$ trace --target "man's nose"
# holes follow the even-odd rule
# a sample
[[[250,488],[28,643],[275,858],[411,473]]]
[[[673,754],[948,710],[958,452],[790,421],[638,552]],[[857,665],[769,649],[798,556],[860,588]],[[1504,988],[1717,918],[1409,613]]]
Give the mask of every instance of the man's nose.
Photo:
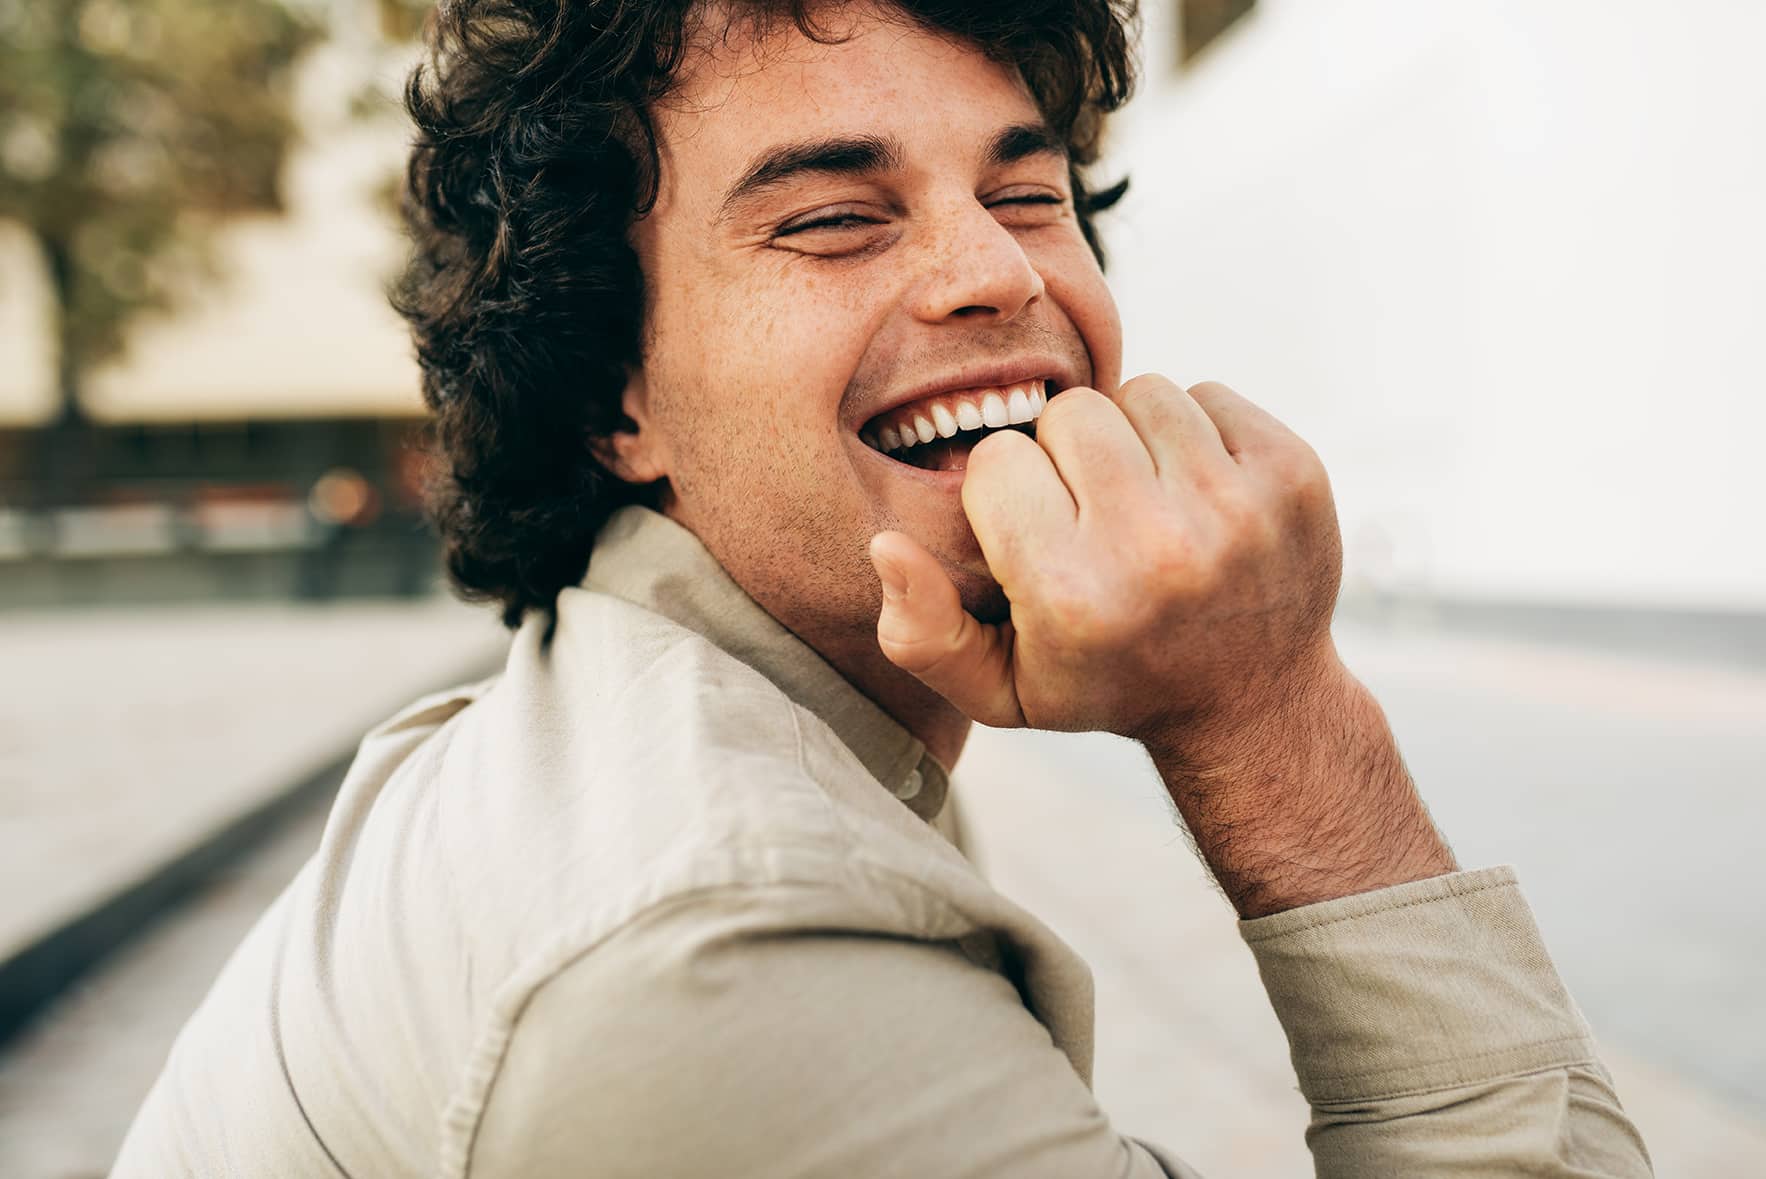
[[[978,202],[969,199],[945,217],[928,246],[930,256],[912,302],[916,317],[933,324],[957,317],[1009,321],[1044,294],[1044,281],[1012,233]]]

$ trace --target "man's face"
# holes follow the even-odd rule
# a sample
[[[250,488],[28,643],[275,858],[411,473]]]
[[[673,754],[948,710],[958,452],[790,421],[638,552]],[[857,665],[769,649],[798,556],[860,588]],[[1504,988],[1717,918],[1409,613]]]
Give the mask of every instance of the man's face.
[[[975,424],[963,401],[992,416],[989,390],[1017,408],[1074,384],[1113,390],[1120,377],[1120,329],[1115,307],[1073,213],[1066,160],[1017,74],[887,12],[853,7],[837,18],[851,35],[836,45],[817,44],[787,25],[757,42],[737,31],[690,55],[678,90],[655,114],[661,159],[659,200],[634,231],[647,288],[643,367],[628,390],[627,408],[642,428],[620,444],[642,477],[667,476],[666,511],[694,532],[742,587],[781,622],[822,649],[871,639],[880,597],[866,544],[877,531],[896,528],[915,538],[946,566],[970,611],[990,619],[1006,610],[961,507],[962,461],[977,435],[966,431],[887,456],[871,445],[889,424],[897,442],[920,416],[934,427]]]

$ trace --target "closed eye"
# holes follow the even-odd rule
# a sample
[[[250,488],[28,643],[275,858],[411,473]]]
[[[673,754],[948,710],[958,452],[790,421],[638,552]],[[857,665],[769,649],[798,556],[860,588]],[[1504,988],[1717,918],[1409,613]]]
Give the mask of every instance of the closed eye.
[[[834,228],[847,228],[859,226],[881,224],[877,219],[854,213],[841,213],[818,218],[782,227],[775,232],[775,237],[784,237],[812,230]]]
[[[785,237],[805,232],[823,229],[841,229],[882,223],[877,219],[857,213],[847,212],[819,217],[782,227],[775,232],[775,237]],[[1065,198],[1053,194],[1041,193],[1002,198],[993,202],[990,207],[1006,205],[1033,205],[1056,206],[1065,204]]]

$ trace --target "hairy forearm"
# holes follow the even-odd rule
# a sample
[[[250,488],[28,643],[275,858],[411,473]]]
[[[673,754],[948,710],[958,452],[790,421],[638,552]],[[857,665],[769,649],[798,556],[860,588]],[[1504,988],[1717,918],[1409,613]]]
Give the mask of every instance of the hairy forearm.
[[[1177,726],[1146,741],[1155,766],[1217,881],[1242,917],[1251,918],[1457,870],[1452,853],[1435,828],[1404,765],[1384,713],[1370,692],[1331,654],[1320,671],[1296,677],[1271,703],[1245,709],[1245,713]]]

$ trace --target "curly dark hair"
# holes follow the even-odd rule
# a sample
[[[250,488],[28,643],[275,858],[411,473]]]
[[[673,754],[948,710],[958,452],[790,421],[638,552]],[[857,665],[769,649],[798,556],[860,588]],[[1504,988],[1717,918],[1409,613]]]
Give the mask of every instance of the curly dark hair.
[[[581,580],[596,533],[613,510],[630,502],[656,505],[658,486],[629,484],[609,472],[590,452],[591,441],[635,428],[620,407],[628,370],[639,362],[643,278],[628,232],[655,200],[659,160],[650,110],[669,91],[706,6],[704,0],[443,0],[427,22],[427,60],[411,74],[404,97],[417,128],[402,206],[414,249],[393,301],[412,326],[438,461],[429,492],[429,512],[444,541],[448,573],[462,597],[500,603],[504,623],[515,628],[529,608],[551,613],[558,591]],[[1126,182],[1093,192],[1081,174],[1097,157],[1104,116],[1125,102],[1133,83],[1134,0],[1017,0],[1013,3],[892,0],[891,6],[922,27],[958,38],[1019,71],[1051,127],[1067,141],[1079,225],[1102,263],[1092,215],[1120,198]],[[787,18],[812,39],[832,39],[814,18],[834,0],[729,0],[722,6],[775,28]]]

